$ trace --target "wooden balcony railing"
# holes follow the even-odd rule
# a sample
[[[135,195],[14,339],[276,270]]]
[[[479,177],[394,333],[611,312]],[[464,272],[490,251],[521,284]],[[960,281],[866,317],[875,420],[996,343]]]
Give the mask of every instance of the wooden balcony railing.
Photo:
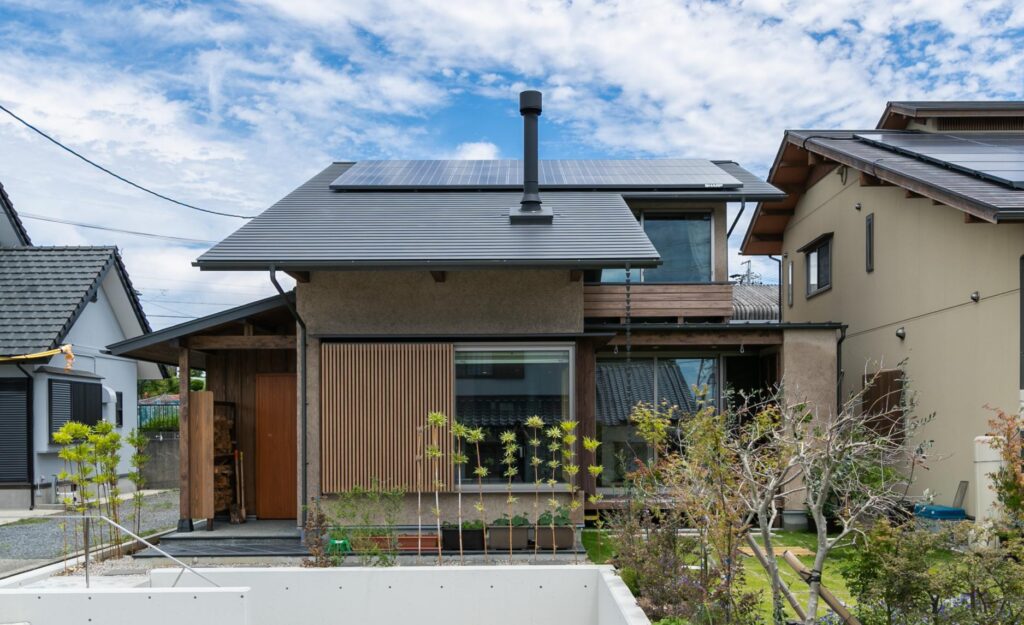
[[[630,286],[630,313],[633,320],[665,319],[681,323],[687,320],[727,320],[732,316],[733,308],[732,295],[734,287],[730,284],[669,284],[641,283]],[[626,286],[622,284],[586,284],[584,288],[584,316],[589,319],[615,319],[623,322],[626,317]]]

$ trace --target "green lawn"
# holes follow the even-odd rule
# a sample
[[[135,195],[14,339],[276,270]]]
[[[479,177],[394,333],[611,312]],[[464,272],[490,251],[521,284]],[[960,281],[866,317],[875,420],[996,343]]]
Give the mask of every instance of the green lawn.
[[[805,604],[808,597],[808,588],[782,559],[780,554],[787,548],[802,547],[813,551],[815,544],[815,534],[780,531],[776,531],[773,545],[780,556],[777,558],[782,576],[800,603]],[[762,613],[769,622],[771,617],[771,592],[767,573],[755,558],[746,556],[743,563],[746,574],[746,586],[751,590],[760,592]],[[845,558],[849,548],[835,550],[826,562],[823,577],[824,585],[841,600],[847,603],[850,599],[849,592],[838,569],[839,564]],[[591,561],[598,564],[607,562],[614,554],[610,538],[601,530],[588,529],[583,531],[582,542]],[[810,568],[813,558],[809,556],[798,556],[803,563]],[[787,604],[787,616],[796,618]],[[822,603],[821,614],[828,609]]]

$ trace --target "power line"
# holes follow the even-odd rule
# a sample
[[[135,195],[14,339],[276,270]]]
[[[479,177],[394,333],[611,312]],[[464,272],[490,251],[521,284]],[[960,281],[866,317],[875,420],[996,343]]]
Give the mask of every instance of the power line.
[[[147,318],[169,318],[190,319],[194,319],[199,318],[195,316],[183,315],[172,315],[146,314]]]
[[[96,168],[125,183],[142,191],[177,205],[205,213],[228,217],[232,217],[251,220],[252,216],[243,215],[206,209],[183,202],[177,200],[145,187],[130,180],[93,161],[71,148],[63,144],[46,133],[23,119],[6,107],[0,104],[0,109],[25,126],[57,146]]]
[[[191,301],[183,300],[153,299],[144,297],[140,299],[145,302],[178,304],[216,306],[226,306],[235,307],[241,304],[236,303],[213,302]]]
[[[30,219],[74,226],[84,228],[114,232],[136,236],[187,243],[208,244],[215,244],[217,241],[197,239],[129,230],[76,222],[53,217],[49,217],[21,211],[17,215]]]

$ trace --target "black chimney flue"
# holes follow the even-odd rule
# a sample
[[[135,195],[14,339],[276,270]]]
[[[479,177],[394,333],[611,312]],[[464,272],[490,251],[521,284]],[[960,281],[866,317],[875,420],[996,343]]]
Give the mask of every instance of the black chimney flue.
[[[524,190],[520,208],[510,210],[510,220],[514,223],[551,223],[553,215],[550,209],[542,207],[539,191],[538,132],[538,119],[542,111],[542,93],[535,90],[528,90],[520,93],[520,111],[524,120],[524,137],[523,176]]]

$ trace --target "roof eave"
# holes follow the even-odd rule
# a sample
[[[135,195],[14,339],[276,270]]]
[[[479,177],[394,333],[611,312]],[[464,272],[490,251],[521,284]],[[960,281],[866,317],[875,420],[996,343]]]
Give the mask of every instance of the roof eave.
[[[509,259],[491,260],[481,259],[395,260],[391,261],[369,260],[271,260],[263,261],[205,260],[199,259],[192,264],[204,271],[251,271],[276,269],[282,271],[353,270],[397,270],[446,271],[496,269],[522,269],[535,268],[558,269],[591,269],[612,268],[629,266],[643,268],[656,267],[662,264],[661,256],[606,259],[554,259],[548,260],[526,259]]]

